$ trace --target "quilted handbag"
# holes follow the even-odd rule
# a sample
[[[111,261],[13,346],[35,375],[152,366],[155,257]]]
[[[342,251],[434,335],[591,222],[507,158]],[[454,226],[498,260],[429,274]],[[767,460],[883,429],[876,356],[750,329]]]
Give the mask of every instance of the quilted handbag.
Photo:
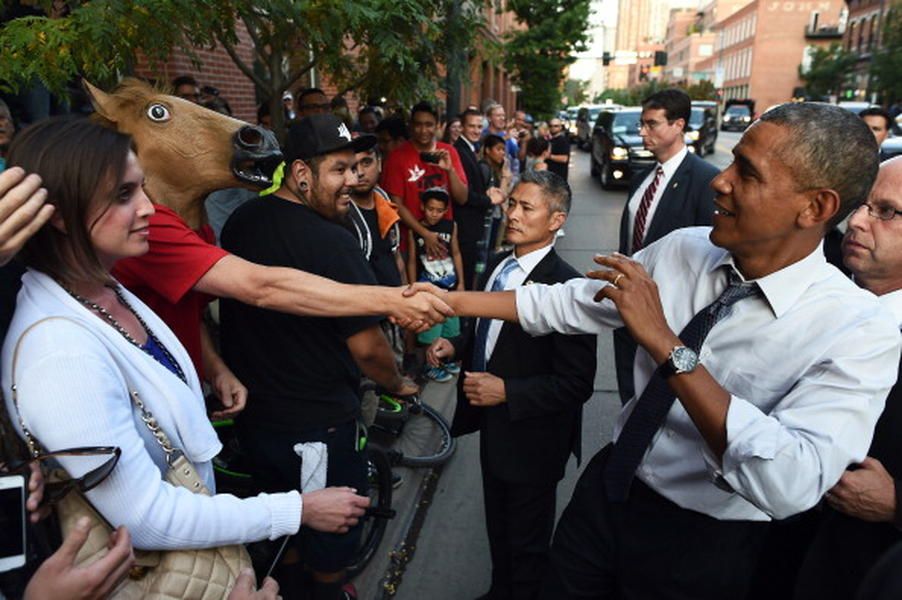
[[[244,546],[239,544],[197,550],[135,551],[136,561],[128,576],[113,592],[110,597],[115,600],[221,600],[227,597],[241,571],[252,566],[250,558]],[[76,491],[65,496],[55,507],[63,536],[67,536],[81,517],[88,516],[91,520],[91,528],[87,540],[75,558],[76,566],[89,565],[106,555],[108,540],[114,528],[94,508],[83,494]],[[175,449],[135,390],[130,393],[132,403],[166,455],[168,466],[165,480],[175,486],[185,487],[195,493],[211,495],[194,467],[179,449]],[[28,446],[34,457],[40,453],[40,445],[27,428],[19,412],[15,376],[16,361],[22,337],[43,320],[65,317],[51,317],[37,322],[24,331],[15,348],[12,365],[12,398]],[[56,469],[49,476],[49,480],[69,478],[63,469]]]

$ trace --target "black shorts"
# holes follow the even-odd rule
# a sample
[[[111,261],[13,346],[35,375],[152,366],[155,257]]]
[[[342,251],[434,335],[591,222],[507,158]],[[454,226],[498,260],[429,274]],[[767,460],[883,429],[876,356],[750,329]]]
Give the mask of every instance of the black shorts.
[[[353,420],[334,427],[293,433],[275,430],[248,423],[241,424],[237,430],[241,445],[250,458],[254,477],[262,491],[269,493],[299,490],[301,461],[292,448],[298,443],[316,441],[324,442],[328,448],[327,486],[347,486],[355,488],[364,496],[367,489],[367,471],[363,453],[357,451],[357,423]],[[304,562],[311,570],[328,573],[341,571],[349,564],[359,544],[362,526],[359,524],[344,534],[323,533],[303,526],[292,541],[301,553]]]

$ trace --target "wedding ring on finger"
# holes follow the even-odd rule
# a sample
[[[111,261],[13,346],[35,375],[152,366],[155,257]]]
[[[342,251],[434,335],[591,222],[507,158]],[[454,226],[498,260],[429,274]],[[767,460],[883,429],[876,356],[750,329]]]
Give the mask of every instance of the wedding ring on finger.
[[[625,276],[624,275],[623,273],[618,273],[614,279],[613,278],[612,284],[614,287],[618,287],[618,283],[621,278]]]

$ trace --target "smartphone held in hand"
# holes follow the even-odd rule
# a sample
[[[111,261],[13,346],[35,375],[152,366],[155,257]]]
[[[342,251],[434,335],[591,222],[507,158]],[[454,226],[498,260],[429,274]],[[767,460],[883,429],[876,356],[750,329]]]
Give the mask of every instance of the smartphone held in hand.
[[[442,156],[440,152],[420,152],[419,155],[421,160],[425,163],[434,164],[438,164],[440,161]]]
[[[26,479],[20,475],[0,476],[0,573],[24,566],[25,562],[26,546],[25,541],[26,511],[25,507],[26,487]]]

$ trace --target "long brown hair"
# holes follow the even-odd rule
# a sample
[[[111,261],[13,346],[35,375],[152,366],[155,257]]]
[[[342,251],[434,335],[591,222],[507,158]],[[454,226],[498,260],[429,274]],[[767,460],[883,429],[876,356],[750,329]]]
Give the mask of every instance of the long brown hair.
[[[27,242],[19,254],[20,259],[28,266],[61,281],[80,279],[107,284],[112,280],[95,253],[90,233],[95,223],[87,223],[88,216],[94,211],[97,203],[105,203],[104,210],[114,201],[114,193],[124,175],[128,153],[131,147],[131,137],[81,118],[55,117],[39,122],[22,131],[11,143],[7,166],[20,166],[27,172],[39,175],[48,194],[47,202],[55,206],[56,215],[62,218],[65,232],[48,223]]]

